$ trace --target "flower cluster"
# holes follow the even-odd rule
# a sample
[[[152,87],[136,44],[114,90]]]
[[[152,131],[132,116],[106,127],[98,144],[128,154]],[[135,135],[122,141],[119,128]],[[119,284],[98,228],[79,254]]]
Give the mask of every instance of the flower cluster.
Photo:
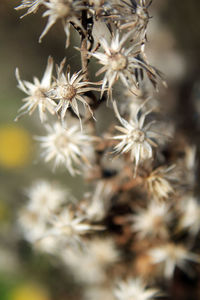
[[[42,180],[35,183],[26,193],[29,200],[26,207],[21,211],[19,219],[19,223],[23,230],[25,238],[46,251],[57,251],[57,249],[61,249],[66,243],[75,246],[81,243],[81,236],[90,232],[97,230],[103,230],[103,226],[92,225],[92,220],[88,219],[87,214],[77,214],[74,199],[68,192],[55,184]]]
[[[53,58],[48,58],[47,66],[41,81],[37,77],[33,77],[33,83],[21,79],[17,68],[16,75],[19,89],[27,95],[16,119],[25,114],[32,115],[38,108],[40,123],[46,130],[46,134],[35,137],[41,147],[41,156],[46,163],[52,162],[54,171],[63,165],[71,176],[80,175],[85,184],[86,191],[76,201],[69,193],[49,182],[39,181],[26,192],[29,201],[19,216],[19,223],[25,238],[41,251],[53,253],[74,276],[75,280],[84,284],[83,299],[129,300],[133,299],[146,300],[155,299],[161,296],[160,288],[153,288],[153,284],[167,288],[173,278],[176,267],[185,271],[188,262],[199,263],[199,256],[193,243],[200,230],[200,205],[198,199],[193,192],[196,182],[196,148],[185,139],[181,148],[181,154],[177,147],[178,139],[172,137],[179,134],[178,130],[166,112],[162,112],[162,104],[154,97],[161,82],[166,86],[160,71],[149,63],[146,51],[148,28],[150,17],[149,10],[152,0],[23,0],[16,9],[26,9],[25,15],[36,12],[41,6],[44,10],[43,17],[48,17],[47,24],[40,37],[40,41],[57,21],[61,20],[66,36],[66,46],[70,46],[70,27],[74,28],[80,37],[79,50],[81,65],[73,74],[65,62],[70,60],[65,58],[54,68]],[[101,64],[100,68],[95,71],[95,63]],[[97,76],[101,76],[100,82],[95,80]],[[109,100],[105,108],[104,100]],[[90,271],[86,277],[86,267]],[[79,184],[78,180],[76,184],[78,190]]]

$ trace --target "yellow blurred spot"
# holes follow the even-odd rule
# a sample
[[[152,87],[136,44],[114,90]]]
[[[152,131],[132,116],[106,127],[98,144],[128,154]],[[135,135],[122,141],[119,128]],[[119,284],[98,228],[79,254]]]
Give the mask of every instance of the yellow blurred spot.
[[[0,165],[7,168],[13,168],[23,166],[27,164],[30,159],[31,153],[31,144],[32,144],[30,135],[29,134],[26,130],[16,126],[8,126],[10,125],[6,126],[0,127]]]
[[[36,285],[31,284],[27,284],[18,287],[13,291],[11,295],[10,300],[50,300],[50,298],[46,290]]]

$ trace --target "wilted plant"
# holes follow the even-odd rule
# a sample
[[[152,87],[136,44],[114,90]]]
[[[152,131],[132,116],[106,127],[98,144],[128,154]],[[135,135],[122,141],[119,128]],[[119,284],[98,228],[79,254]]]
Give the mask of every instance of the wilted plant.
[[[41,82],[35,77],[33,83],[21,80],[17,68],[16,73],[19,88],[28,96],[22,100],[26,103],[21,107],[19,116],[26,113],[30,115],[38,108],[41,125],[46,128],[47,134],[35,139],[41,143],[43,150],[42,156],[46,162],[53,161],[56,168],[63,164],[71,175],[81,174],[85,181],[90,180],[94,192],[85,194],[79,201],[73,199],[61,189],[43,181],[33,185],[27,193],[29,201],[26,207],[21,211],[19,219],[25,238],[40,250],[55,254],[62,260],[78,282],[84,282],[85,292],[83,298],[88,299],[148,300],[163,296],[158,288],[153,288],[148,285],[159,285],[158,276],[167,281],[172,278],[176,267],[185,269],[185,260],[198,262],[199,258],[186,243],[188,238],[197,234],[200,227],[198,201],[191,194],[195,178],[195,155],[191,156],[189,165],[187,157],[192,147],[185,142],[184,157],[179,157],[175,149],[170,148],[172,137],[169,131],[159,124],[159,103],[153,101],[154,92],[166,85],[161,72],[148,62],[145,47],[147,43],[147,31],[150,18],[149,9],[152,1],[140,0],[23,0],[16,9],[27,9],[25,15],[36,12],[42,6],[44,10],[43,17],[48,17],[47,24],[40,37],[40,41],[57,21],[61,20],[67,37],[66,47],[70,46],[70,27],[74,27],[80,36],[79,52],[81,59],[82,69],[71,75],[69,65],[64,72],[66,58],[56,67],[57,75],[53,77],[53,60],[50,56]],[[104,116],[95,119],[96,113],[105,100],[113,110],[117,120],[102,132],[96,132],[96,122],[104,122]],[[96,76],[102,75],[102,80],[90,81],[95,76],[88,66],[95,61],[103,66],[97,71]],[[182,244],[174,242],[181,231],[187,231]],[[194,180],[187,179],[183,172],[189,172]],[[121,88],[121,95],[115,95],[116,86]],[[54,116],[50,120],[47,110]],[[90,275],[84,276],[85,268]],[[139,258],[141,267],[137,267]],[[174,154],[167,156],[167,151]],[[154,90],[149,85],[150,80]]]

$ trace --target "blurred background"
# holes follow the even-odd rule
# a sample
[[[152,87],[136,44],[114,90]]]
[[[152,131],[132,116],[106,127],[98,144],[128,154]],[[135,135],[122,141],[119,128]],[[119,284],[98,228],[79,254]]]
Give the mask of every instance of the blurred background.
[[[59,21],[48,33],[39,45],[38,40],[47,20],[41,17],[42,12],[28,16],[23,19],[19,18],[23,11],[17,11],[13,8],[20,4],[20,0],[0,0],[0,7],[0,300],[20,300],[77,299],[78,291],[73,288],[73,283],[63,275],[62,267],[51,261],[44,255],[34,252],[28,244],[21,237],[16,225],[17,212],[26,200],[24,194],[24,189],[32,184],[37,178],[44,178],[57,181],[73,191],[74,196],[80,196],[84,187],[80,178],[73,179],[63,170],[59,170],[55,173],[40,160],[37,144],[33,139],[33,135],[39,135],[43,133],[37,118],[37,112],[30,117],[26,115],[17,122],[13,122],[22,103],[21,100],[24,96],[22,92],[16,88],[15,68],[19,68],[22,79],[32,81],[33,75],[41,79],[45,69],[48,55],[52,55],[56,63],[60,62],[64,56],[68,56],[68,62],[73,64],[72,71],[80,68],[80,58],[72,43],[69,49],[64,48],[65,35]],[[174,0],[165,0],[161,1],[155,0],[151,8],[153,17],[150,23],[148,34],[149,44],[148,53],[150,62],[162,71],[166,76],[169,88],[160,92],[159,96],[169,112],[176,117],[176,124],[184,133],[193,144],[199,144],[200,116],[200,22],[199,14],[200,10],[200,1]],[[75,45],[79,46],[76,36],[72,35]],[[77,190],[77,181],[81,187]]]

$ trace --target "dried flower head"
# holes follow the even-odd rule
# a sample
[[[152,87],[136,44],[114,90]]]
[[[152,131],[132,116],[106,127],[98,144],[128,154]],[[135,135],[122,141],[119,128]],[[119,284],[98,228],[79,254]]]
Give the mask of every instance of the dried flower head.
[[[76,249],[67,247],[69,248],[62,249],[61,256],[63,261],[66,265],[67,267],[72,273],[76,279],[76,281],[80,282],[87,286],[95,286],[100,284],[105,281],[106,277],[106,273],[105,271],[95,258],[91,252],[87,248],[84,241],[82,245],[81,252],[79,249],[75,248]],[[87,273],[87,277],[85,273],[86,271],[86,266],[91,271]]]
[[[66,190],[64,190],[58,185],[54,183],[49,182],[45,180],[38,180],[28,189],[26,190],[26,194],[29,200],[29,202],[27,206],[28,209],[38,212],[38,214],[42,215],[43,218],[48,218],[50,214],[57,211],[62,203],[64,203],[67,199],[68,194]]]
[[[94,137],[88,135],[80,130],[79,126],[76,124],[72,126],[67,126],[63,127],[58,121],[52,125],[54,126],[47,125],[46,127],[48,134],[45,136],[36,137],[37,140],[41,142],[41,148],[45,149],[42,155],[45,159],[45,162],[54,161],[54,166],[55,168],[60,165],[65,165],[71,175],[74,175],[80,172],[84,165],[90,166],[90,159],[92,159],[93,150],[92,143]]]
[[[50,228],[45,232],[45,235],[40,237],[41,240],[49,236],[55,238],[58,242],[58,244],[62,245],[67,243],[73,246],[77,246],[76,245],[81,243],[81,236],[91,232],[102,230],[105,229],[101,226],[95,225],[90,224],[85,217],[86,216],[76,216],[76,213],[74,208],[69,206],[63,209],[58,215],[53,214],[49,220],[50,225],[51,224]]]
[[[61,187],[54,183],[49,182],[44,180],[39,180],[33,184],[30,188],[25,191],[29,201],[24,209],[20,212],[19,217],[19,223],[22,230],[26,239],[31,242],[34,243],[42,236],[44,235],[48,227],[49,219],[51,217],[52,213],[56,213],[60,209],[61,205],[65,202],[68,195],[67,191],[62,189]]]
[[[63,260],[81,282],[88,283],[92,285],[101,283],[106,280],[107,276],[107,271],[106,273],[108,267],[113,265],[119,258],[119,254],[115,247],[113,240],[109,238],[95,238],[84,242],[84,246],[80,249],[73,249],[73,252],[69,249],[63,249],[61,254]],[[86,265],[90,271],[86,277],[85,275],[85,269]]]
[[[37,211],[25,208],[20,211],[18,219],[18,222],[24,237],[25,237],[26,240],[32,243],[35,243],[39,238],[45,234],[47,227],[46,220],[44,220],[43,215],[42,217],[38,211]]]
[[[113,17],[116,18],[118,11],[116,7],[116,4],[121,2],[121,0],[88,0],[89,12],[94,16],[94,19],[103,21],[105,23],[109,23],[109,19]]]
[[[17,10],[24,9],[28,9],[26,13],[22,16],[21,17],[21,18],[29,14],[34,13],[36,12],[40,5],[44,4],[45,0],[22,0],[20,5],[15,8]]]
[[[104,266],[111,265],[119,260],[119,252],[116,247],[114,241],[109,237],[105,238],[93,238],[93,240],[88,244],[88,248],[90,255],[95,257],[95,258],[98,262],[99,265]]]
[[[185,229],[187,229],[188,230],[190,234],[195,235],[199,232],[200,228],[200,205],[199,200],[191,196],[187,196],[178,203],[178,210],[181,214],[181,216],[179,220],[178,229],[178,231]]]
[[[112,187],[112,186],[102,181],[99,181],[96,185],[95,189],[93,192],[82,206],[82,208],[84,212],[87,216],[87,218],[93,221],[100,221],[104,218],[106,217],[106,212],[107,214],[110,204],[110,200],[113,194]]]
[[[82,81],[84,74],[80,71],[70,76],[70,71],[68,70],[66,74],[63,71],[65,63],[65,58],[57,69],[57,79],[55,83],[53,88],[48,91],[47,95],[55,101],[59,101],[56,108],[56,112],[59,112],[61,109],[61,120],[64,124],[64,119],[68,108],[71,107],[73,111],[77,116],[80,119],[79,107],[77,101],[81,102],[85,108],[86,106],[92,115],[94,115],[89,105],[86,100],[85,93],[92,90],[100,90],[90,85],[95,83],[88,82],[86,81]]]
[[[100,42],[102,47],[103,47],[104,53],[98,52],[91,53],[93,54],[91,55],[98,59],[100,64],[104,66],[96,73],[96,77],[97,76],[105,72],[102,86],[102,90],[101,94],[103,94],[106,89],[107,82],[108,84],[108,92],[110,96],[112,92],[112,87],[116,81],[120,78],[122,82],[125,86],[130,88],[133,85],[137,87],[135,80],[134,72],[134,68],[139,67],[140,64],[136,57],[140,51],[136,49],[138,45],[133,45],[126,49],[124,45],[130,37],[131,33],[126,34],[120,39],[120,35],[118,31],[117,31],[111,42],[111,45],[108,44],[107,40],[103,37],[100,38]]]
[[[47,98],[46,92],[50,89],[51,85],[52,74],[53,68],[53,59],[49,56],[47,66],[42,79],[40,83],[39,79],[35,77],[34,76],[33,83],[27,82],[29,81],[22,81],[20,78],[18,69],[16,69],[16,76],[18,83],[18,88],[22,90],[24,93],[28,95],[28,97],[24,98],[22,101],[26,103],[18,110],[21,112],[17,117],[16,120],[23,115],[27,113],[30,115],[34,112],[38,106],[39,116],[42,123],[47,120],[46,111],[47,109],[51,114],[55,114],[55,109],[56,105],[53,100],[51,100],[48,96]]]
[[[72,1],[74,0],[48,0],[50,1],[45,1],[44,5],[46,6],[47,10],[43,13],[43,17],[48,17],[48,21],[45,28],[42,33],[39,39],[39,42],[41,42],[43,37],[46,35],[49,30],[57,21],[57,20],[61,19],[67,39],[66,40],[66,47],[70,46],[69,45],[70,40],[70,23],[72,23],[77,26],[83,30],[83,28],[80,21],[79,22],[80,12],[85,9],[87,9],[86,8],[80,0]]]
[[[120,143],[115,146],[115,152],[120,153],[126,153],[130,152],[130,156],[131,160],[135,162],[135,172],[139,164],[144,161],[152,158],[153,152],[152,148],[157,146],[157,139],[161,137],[161,133],[159,133],[150,129],[154,122],[152,121],[144,125],[146,116],[151,112],[149,111],[139,114],[141,111],[141,106],[136,112],[133,120],[127,121],[120,116],[115,102],[114,103],[114,107],[116,115],[122,126],[115,126],[117,130],[119,130],[123,135],[114,136],[113,139],[120,140]]]
[[[155,288],[147,288],[145,283],[139,278],[131,278],[126,281],[122,281],[118,283],[118,286],[116,287],[114,291],[114,295],[117,300],[133,300],[131,299],[145,300],[154,299],[160,296],[161,294],[159,290]]]
[[[138,237],[143,238],[150,236],[156,237],[157,236],[163,238],[167,238],[169,234],[167,226],[169,225],[169,223],[172,219],[172,214],[171,214],[169,205],[165,203],[160,203],[153,201],[151,201],[148,206],[148,207],[144,209],[140,208],[137,209],[137,214],[134,215],[132,219],[133,220],[132,229],[137,232],[138,232]]]
[[[98,52],[91,53],[91,55],[98,59],[100,64],[104,66],[96,73],[96,77],[97,76],[105,72],[102,87],[102,95],[106,89],[108,83],[108,95],[112,97],[112,87],[119,78],[121,79],[122,83],[134,93],[139,96],[141,92],[138,88],[139,86],[139,77],[136,75],[139,73],[145,71],[152,83],[156,85],[157,78],[159,75],[156,69],[146,63],[145,59],[142,56],[142,46],[143,42],[134,43],[130,46],[126,48],[125,44],[133,33],[134,32],[129,32],[120,38],[119,30],[113,37],[110,45],[104,37],[100,37],[100,43],[103,48],[104,53]]]
[[[174,192],[173,182],[177,181],[177,174],[175,171],[175,165],[171,165],[173,166],[165,167],[167,166],[162,166],[154,170],[150,173],[146,179],[146,186],[148,191],[154,199],[158,200],[162,200],[167,199],[170,195],[174,194],[175,190]]]
[[[199,262],[199,255],[195,254],[191,252],[182,245],[173,243],[171,242],[151,249],[148,253],[150,255],[153,264],[162,264],[159,266],[163,267],[163,275],[167,278],[168,278],[172,277],[176,266],[177,266],[181,269],[186,271],[186,267],[187,265],[186,261],[188,260],[190,261]]]
[[[131,1],[131,5],[123,0],[123,2],[126,7],[123,8],[126,9],[126,15],[121,13],[120,18],[120,28],[123,29],[134,30],[136,34],[141,35],[145,39],[147,26],[150,18],[148,11],[148,9],[150,6],[152,2],[152,0],[135,0]]]

